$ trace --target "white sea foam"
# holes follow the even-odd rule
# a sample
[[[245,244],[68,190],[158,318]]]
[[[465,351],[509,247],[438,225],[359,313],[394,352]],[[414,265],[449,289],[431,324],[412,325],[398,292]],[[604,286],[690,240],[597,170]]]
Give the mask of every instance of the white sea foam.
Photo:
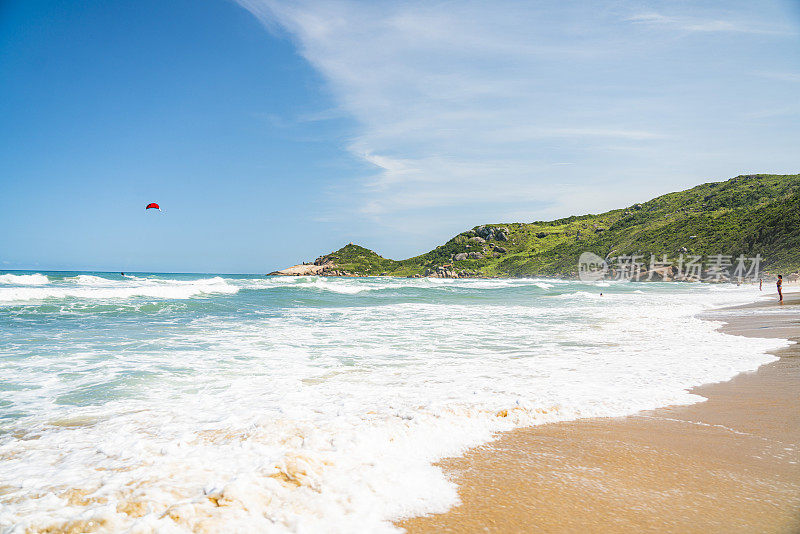
[[[132,279],[130,278],[122,281],[122,282],[92,275],[78,275],[78,276],[65,279],[65,282],[69,282],[77,284],[81,286],[93,286],[108,287],[113,285],[127,282],[130,283]]]
[[[39,273],[35,273],[33,274],[24,275],[4,274],[0,274],[0,284],[29,285],[41,285],[48,284],[49,280],[47,276]]]
[[[537,287],[541,289],[549,289],[564,282],[559,280],[547,279],[460,279],[434,278],[404,279],[345,277],[298,276],[263,279],[242,279],[234,281],[241,287],[251,289],[262,289],[286,287],[299,289],[304,288],[333,293],[353,295],[368,292],[409,288],[446,290],[451,289],[473,289],[477,290],[494,289],[505,289],[519,287]]]
[[[49,299],[62,299],[69,298],[99,300],[128,299],[135,297],[146,297],[162,299],[184,299],[200,295],[219,294],[230,294],[238,292],[239,288],[220,277],[192,280],[177,280],[171,279],[163,280],[138,278],[134,279],[115,280],[89,275],[80,275],[73,278],[68,278],[58,283],[51,283],[44,287],[0,287],[0,303],[38,302]]]
[[[121,353],[107,343],[61,340],[57,359],[40,355],[0,365],[0,382],[24,385],[9,394],[17,408],[29,414],[11,425],[0,447],[0,527],[15,532],[91,519],[110,531],[153,532],[219,531],[306,532],[394,532],[390,519],[446,509],[457,501],[456,490],[432,462],[490,439],[495,431],[579,417],[620,415],[671,404],[690,404],[701,399],[686,392],[690,386],[726,379],[775,359],[764,352],[787,345],[784,340],[740,338],[715,332],[716,325],[694,316],[712,307],[742,303],[755,297],[751,290],[708,291],[707,287],[664,288],[655,284],[641,292],[595,293],[578,284],[550,281],[326,279],[219,280],[235,288],[295,287],[302,295],[322,291],[373,298],[375,288],[430,290],[429,301],[372,305],[365,301],[341,306],[284,308],[269,316],[200,316],[181,326],[148,329],[140,342],[159,348],[150,350],[136,346]],[[442,286],[490,290],[502,287],[534,287],[543,292],[543,284],[558,286],[564,297],[506,298],[498,303],[469,300],[439,303]],[[87,405],[58,403],[57,399],[94,391],[100,383],[113,383],[131,393]],[[168,287],[191,287],[199,281],[177,284],[157,281]],[[124,380],[131,375],[144,382],[134,388]]]

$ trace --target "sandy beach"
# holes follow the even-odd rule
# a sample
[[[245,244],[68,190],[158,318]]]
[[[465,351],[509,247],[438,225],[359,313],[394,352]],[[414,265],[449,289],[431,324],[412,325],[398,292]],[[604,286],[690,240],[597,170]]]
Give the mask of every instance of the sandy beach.
[[[458,487],[462,503],[446,513],[410,519],[398,524],[409,532],[664,532],[731,533],[735,532],[800,533],[800,344],[775,352],[781,359],[726,382],[697,387],[691,391],[709,400],[690,406],[669,407],[622,418],[587,419],[521,429],[500,435],[495,442],[439,463]],[[707,318],[726,322],[723,333],[754,337],[781,337],[800,341],[800,293],[787,293],[783,307],[771,299],[737,309],[723,310]]]

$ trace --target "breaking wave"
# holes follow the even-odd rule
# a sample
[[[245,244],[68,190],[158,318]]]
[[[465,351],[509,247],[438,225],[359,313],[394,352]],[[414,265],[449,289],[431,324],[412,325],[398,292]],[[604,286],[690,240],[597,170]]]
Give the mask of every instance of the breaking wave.
[[[4,274],[0,274],[0,284],[29,285],[43,285],[49,283],[49,278],[45,275],[38,273],[33,274],[24,275]]]
[[[139,278],[116,280],[90,275],[80,275],[76,277],[66,278],[57,282],[47,283],[40,281],[48,278],[43,275],[21,275],[15,277],[15,281],[20,278],[26,278],[26,285],[22,287],[0,287],[0,303],[37,302],[52,299],[64,299],[68,298],[98,300],[128,299],[138,297],[164,299],[187,299],[195,296],[217,294],[232,294],[238,292],[239,288],[220,277],[194,280],[164,280]]]

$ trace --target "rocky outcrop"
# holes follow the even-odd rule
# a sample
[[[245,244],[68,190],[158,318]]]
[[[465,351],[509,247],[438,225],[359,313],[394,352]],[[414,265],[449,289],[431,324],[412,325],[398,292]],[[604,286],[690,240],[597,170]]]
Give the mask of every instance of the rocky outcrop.
[[[270,273],[270,275],[291,276],[304,276],[319,275],[323,274],[325,267],[321,265],[309,264],[299,264],[277,271]]]
[[[508,228],[502,227],[497,227],[479,226],[473,232],[486,241],[489,241],[494,239],[500,241],[509,241],[509,232]]]
[[[478,276],[480,272],[473,270],[464,270],[464,269],[456,271],[451,264],[445,264],[436,267],[428,268],[425,270],[423,275],[413,275],[408,277],[420,277],[420,276],[436,278],[469,278]]]

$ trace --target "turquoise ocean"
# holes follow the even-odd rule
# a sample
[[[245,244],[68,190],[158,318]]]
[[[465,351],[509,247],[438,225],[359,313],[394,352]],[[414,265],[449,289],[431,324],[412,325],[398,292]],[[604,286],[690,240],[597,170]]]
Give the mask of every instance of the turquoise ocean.
[[[0,532],[16,533],[61,528],[84,532],[394,532],[397,518],[445,510],[457,503],[456,488],[433,462],[489,441],[498,431],[580,417],[623,415],[667,405],[703,401],[686,390],[694,386],[727,379],[776,359],[768,352],[788,344],[786,340],[745,338],[718,333],[718,323],[701,319],[708,310],[754,301],[760,294],[753,286],[666,283],[584,282],[544,279],[436,279],[273,277],[254,275],[0,271]]]

